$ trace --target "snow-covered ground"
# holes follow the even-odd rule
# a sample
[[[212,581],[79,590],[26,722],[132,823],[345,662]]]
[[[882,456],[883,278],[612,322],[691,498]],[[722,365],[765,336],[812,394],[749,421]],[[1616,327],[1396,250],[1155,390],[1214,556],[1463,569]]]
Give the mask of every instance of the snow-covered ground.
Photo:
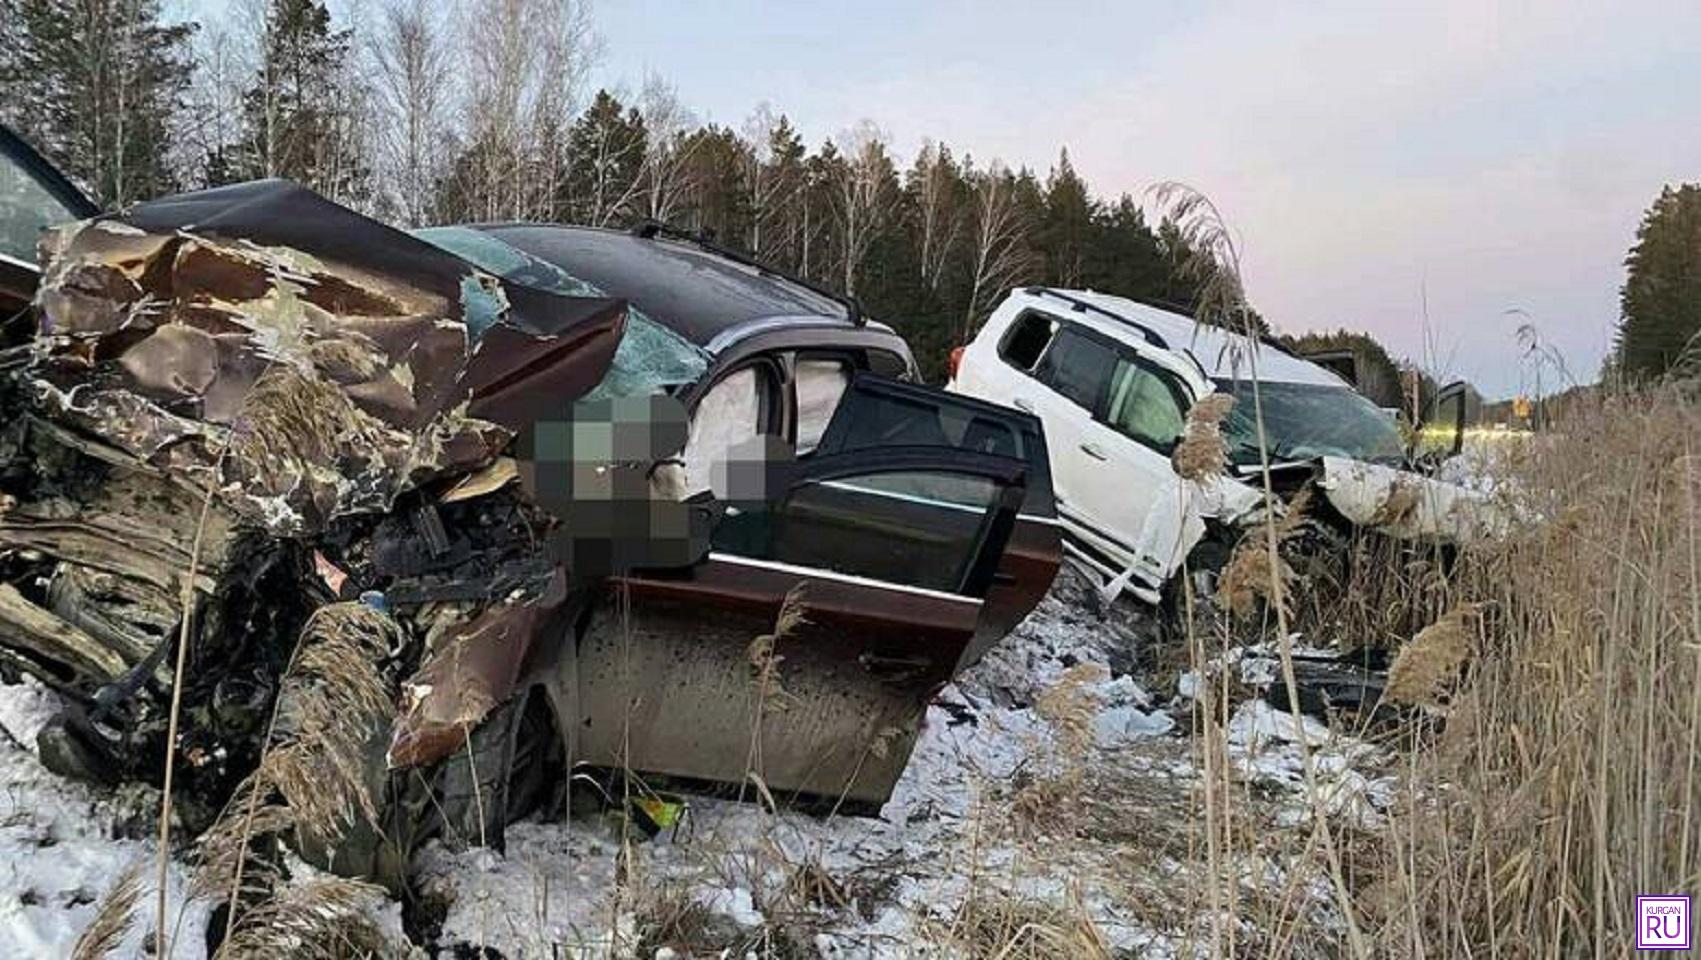
[[[753,804],[694,799],[681,827],[648,841],[609,812],[510,826],[505,853],[432,845],[417,862],[421,912],[442,921],[424,947],[455,955],[538,957],[824,956],[839,957],[973,956],[986,937],[1016,937],[1022,924],[1075,926],[1115,955],[1192,955],[1207,950],[1200,919],[1204,906],[1187,892],[1200,866],[1198,749],[1187,735],[1189,703],[1174,690],[1147,690],[1131,671],[1151,626],[1131,604],[1101,614],[1068,574],[1033,616],[932,706],[906,773],[879,818],[769,813]],[[0,833],[0,956],[63,956],[94,912],[96,902],[127,863],[141,856],[151,865],[155,792],[139,788],[109,791],[64,781],[41,768],[29,744],[52,707],[52,694],[27,683],[0,686]],[[1389,782],[1373,775],[1386,761],[1378,749],[1250,699],[1238,705],[1228,728],[1226,753],[1234,778],[1248,787],[1247,816],[1303,842],[1308,811],[1297,740],[1310,744],[1329,811],[1349,824],[1370,824],[1388,802]],[[202,957],[206,904],[182,905],[173,888],[172,919],[184,932],[172,956]],[[138,956],[154,915],[150,890],[122,956]],[[1327,889],[1303,883],[1320,924],[1328,924]],[[1278,856],[1250,870],[1285,872],[1295,867]],[[396,904],[389,904],[384,926],[395,930]]]
[[[41,766],[33,747],[36,734],[57,709],[56,695],[26,677],[22,684],[0,686],[0,828],[0,955],[11,957],[64,957],[93,917],[101,897],[125,869],[139,862],[149,882],[128,935],[115,957],[143,956],[144,939],[151,943],[156,919],[155,870],[158,791],[134,785],[108,791],[58,777]],[[185,933],[172,956],[188,960],[205,957],[204,931],[209,905],[184,901],[181,891],[186,877],[181,865],[173,862],[168,885],[167,922]]]

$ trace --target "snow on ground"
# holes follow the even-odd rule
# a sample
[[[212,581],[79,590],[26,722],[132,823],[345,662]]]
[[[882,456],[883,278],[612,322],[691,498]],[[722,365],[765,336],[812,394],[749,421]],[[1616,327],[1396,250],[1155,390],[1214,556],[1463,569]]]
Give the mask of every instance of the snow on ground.
[[[439,943],[496,950],[506,957],[603,956],[610,951],[648,957],[685,957],[705,943],[719,945],[731,956],[806,955],[859,958],[961,955],[964,904],[968,899],[1081,906],[1115,953],[1131,956],[1182,955],[1195,940],[1146,922],[1155,912],[1139,902],[1180,870],[1163,834],[1180,834],[1197,779],[1188,746],[1162,703],[1125,672],[1152,631],[1128,606],[1100,615],[1075,577],[1067,575],[1029,620],[942,694],[929,713],[905,774],[878,818],[770,814],[753,804],[697,799],[683,827],[652,840],[622,836],[622,823],[612,815],[560,824],[524,823],[509,829],[506,854],[432,846],[419,861],[428,890],[450,904]],[[1254,700],[1241,704],[1231,727],[1228,756],[1242,778],[1288,796],[1271,814],[1275,826],[1302,826],[1311,808],[1292,799],[1304,787],[1296,731],[1306,737],[1332,811],[1368,820],[1387,801],[1353,765],[1380,758],[1369,746]],[[1082,663],[1104,668],[1081,689],[1095,704],[1088,769],[1059,804],[1084,808],[1068,813],[1042,809],[1029,823],[1012,816],[1027,787],[1067,768],[1053,723],[1035,706],[1041,694]],[[1150,875],[1129,882],[1130,846],[1149,853]],[[628,882],[617,883],[624,849]]]
[[[62,779],[41,766],[33,747],[36,734],[59,707],[55,695],[27,676],[21,684],[0,684],[0,854],[0,954],[9,957],[67,957],[79,933],[91,921],[105,892],[129,865],[140,862],[148,881],[128,935],[115,957],[143,956],[143,941],[152,942],[156,915],[154,887],[158,791],[135,786],[109,790]],[[204,957],[207,904],[185,904],[181,892],[186,877],[181,865],[173,863],[168,884],[168,923],[182,932],[172,956],[186,960]]]
[[[697,798],[680,827],[647,841],[611,812],[581,813],[565,823],[523,822],[509,827],[505,852],[431,844],[416,861],[419,900],[441,924],[428,945],[451,955],[508,957],[768,955],[874,958],[971,954],[977,909],[1057,911],[1046,917],[1087,916],[1114,953],[1130,956],[1191,955],[1199,951],[1195,905],[1183,895],[1199,781],[1190,740],[1179,734],[1189,703],[1174,690],[1148,691],[1131,671],[1143,646],[1153,642],[1150,620],[1129,602],[1102,613],[1067,572],[1036,613],[932,705],[906,772],[878,818],[766,812],[754,804]],[[53,708],[53,695],[29,682],[0,690],[0,794],[0,955],[64,956],[110,882],[135,857],[151,859],[156,792],[134,787],[113,792],[64,781],[42,768],[28,744]],[[1302,826],[1307,816],[1297,739],[1306,738],[1332,814],[1367,823],[1386,805],[1388,785],[1359,771],[1382,760],[1376,749],[1253,699],[1240,704],[1229,727],[1228,758],[1238,777],[1272,795],[1271,828]],[[1040,695],[1071,682],[1091,706],[1088,744],[1073,756]],[[184,910],[176,958],[200,957],[207,908],[199,903]],[[153,920],[150,891],[123,956],[134,956]],[[400,907],[392,901],[380,920],[394,931]],[[173,912],[183,871],[174,863]]]

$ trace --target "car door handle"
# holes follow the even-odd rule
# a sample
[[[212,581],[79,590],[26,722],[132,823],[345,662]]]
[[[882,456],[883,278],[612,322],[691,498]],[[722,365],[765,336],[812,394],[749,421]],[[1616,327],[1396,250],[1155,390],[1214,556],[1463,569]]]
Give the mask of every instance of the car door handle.
[[[1079,445],[1079,449],[1084,453],[1093,458],[1102,461],[1107,459],[1107,455],[1097,444],[1089,442],[1084,442]]]
[[[1025,412],[1033,413],[1034,408],[1032,402],[1024,398],[1017,398],[1013,399],[1012,403],[1014,407]]]

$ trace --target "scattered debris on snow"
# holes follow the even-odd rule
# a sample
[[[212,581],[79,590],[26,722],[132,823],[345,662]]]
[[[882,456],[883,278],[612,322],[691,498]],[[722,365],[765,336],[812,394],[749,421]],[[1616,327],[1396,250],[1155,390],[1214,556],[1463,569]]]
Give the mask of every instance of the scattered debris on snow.
[[[1179,724],[1129,671],[1152,634],[1121,607],[1100,618],[1075,576],[1067,573],[1032,617],[930,706],[911,762],[878,818],[767,812],[757,804],[693,797],[683,822],[648,841],[612,811],[580,812],[566,822],[521,821],[507,829],[505,852],[433,842],[414,861],[421,924],[409,926],[421,946],[449,955],[548,957],[759,955],[780,947],[830,959],[969,955],[961,942],[971,913],[996,903],[1084,918],[1117,956],[1186,956],[1198,938],[1147,911],[1142,899],[1176,898],[1186,852],[1173,846],[1189,818],[1200,781],[1188,742],[1173,735]],[[42,768],[25,742],[53,710],[53,694],[28,681],[0,687],[0,722],[21,741],[0,743],[0,854],[8,865],[0,896],[0,938],[41,956],[65,952],[93,913],[105,886],[134,856],[150,857],[155,793],[135,786],[109,792],[60,779]],[[1234,774],[1276,795],[1274,826],[1303,828],[1307,812],[1298,740],[1310,746],[1332,815],[1371,824],[1389,802],[1392,781],[1363,772],[1384,762],[1381,750],[1255,699],[1240,703],[1229,724],[1228,751]],[[1038,701],[1067,675],[1086,678],[1078,693],[1092,705],[1086,758],[1072,761]],[[202,956],[207,905],[181,906],[174,887],[172,909],[183,913],[179,958]],[[402,907],[392,900],[373,918],[398,940]],[[1016,821],[1031,796],[1052,805],[1026,826]],[[1128,846],[1142,850],[1143,876],[1128,876]],[[137,947],[152,921],[140,916],[131,937]],[[1274,859],[1259,870],[1286,870]],[[1070,780],[1070,763],[1085,764]]]

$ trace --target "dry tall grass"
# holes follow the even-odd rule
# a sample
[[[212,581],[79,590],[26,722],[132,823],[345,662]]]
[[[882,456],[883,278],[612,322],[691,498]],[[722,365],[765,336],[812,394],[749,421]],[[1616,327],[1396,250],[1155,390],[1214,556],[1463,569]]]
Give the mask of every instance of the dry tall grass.
[[[72,949],[71,960],[101,960],[112,955],[119,949],[134,923],[136,907],[143,891],[142,862],[138,860],[131,863],[121,872],[98,906],[95,917],[78,938]]]
[[[1464,552],[1451,586],[1460,599],[1486,604],[1479,628],[1480,652],[1455,695],[1440,738],[1412,756],[1404,802],[1382,841],[1382,882],[1367,886],[1361,905],[1386,952],[1417,957],[1486,956],[1568,957],[1626,955],[1631,951],[1636,894],[1696,893],[1701,865],[1697,756],[1701,743],[1701,589],[1697,505],[1701,497],[1701,411],[1692,392],[1670,387],[1640,397],[1611,399],[1572,413],[1554,432],[1541,435],[1507,466],[1506,477],[1536,519],[1504,540]]]
[[[362,912],[379,887],[335,878],[319,878],[290,887],[281,885],[273,861],[255,853],[256,839],[291,832],[332,846],[357,819],[376,824],[378,816],[362,764],[367,739],[389,714],[393,700],[376,666],[393,644],[395,624],[382,614],[358,603],[334,603],[318,609],[306,624],[281,682],[259,766],[240,784],[217,822],[198,841],[191,893],[210,898],[227,893],[226,938],[217,955],[222,958],[272,956],[285,949],[299,956],[369,956],[366,945],[382,941]]]

